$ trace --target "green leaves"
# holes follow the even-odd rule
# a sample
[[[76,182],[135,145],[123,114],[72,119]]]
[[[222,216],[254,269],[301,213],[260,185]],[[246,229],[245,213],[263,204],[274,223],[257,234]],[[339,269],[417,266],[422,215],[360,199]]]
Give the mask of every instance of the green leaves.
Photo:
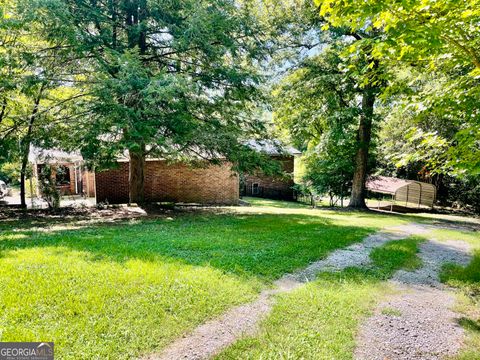
[[[147,144],[149,154],[172,159],[183,157],[192,151],[219,156],[229,154],[230,150],[219,137],[227,137],[238,144],[244,139],[257,134],[263,128],[256,125],[257,118],[247,116],[254,109],[253,100],[262,99],[257,86],[260,78],[253,63],[262,59],[263,55],[262,47],[256,38],[257,22],[245,4],[238,4],[228,0],[206,1],[162,2],[137,0],[132,3],[125,1],[100,1],[90,8],[85,8],[83,4],[68,0],[64,0],[73,19],[71,24],[85,39],[70,44],[81,51],[85,67],[92,64],[95,71],[89,79],[94,94],[90,103],[84,104],[91,112],[94,122],[77,135],[84,139],[84,147],[92,149],[92,144],[113,148],[117,154],[140,144]],[[89,151],[92,156],[97,156],[98,151]],[[98,28],[96,32],[89,31],[92,26]],[[88,59],[92,53],[94,61]]]
[[[330,194],[330,196],[346,196],[350,187],[354,169],[354,156],[357,149],[356,138],[357,124],[362,111],[359,99],[363,93],[358,84],[360,77],[348,70],[351,61],[343,59],[342,41],[338,41],[324,48],[321,54],[304,60],[299,68],[294,70],[282,80],[278,87],[274,91],[275,105],[274,120],[279,127],[288,133],[295,146],[305,149],[303,161],[306,166],[306,171],[303,181],[310,186],[310,190],[318,194]]]
[[[352,31],[378,32],[382,35],[375,42],[371,42],[373,58],[381,61],[394,71],[402,66],[412,66],[423,72],[429,73],[443,83],[443,88],[430,92],[417,87],[410,88],[418,94],[415,100],[421,102],[425,109],[417,112],[418,122],[428,113],[436,117],[443,117],[457,124],[457,134],[450,142],[448,165],[459,171],[480,172],[477,156],[478,152],[478,134],[479,114],[477,110],[480,97],[478,78],[480,66],[480,39],[477,35],[480,31],[480,2],[476,0],[461,1],[449,0],[396,1],[392,0],[358,2],[352,1],[316,0],[321,15],[331,26],[344,27]],[[352,55],[357,52],[355,43],[346,49]],[[387,80],[392,84],[396,81],[394,77]]]

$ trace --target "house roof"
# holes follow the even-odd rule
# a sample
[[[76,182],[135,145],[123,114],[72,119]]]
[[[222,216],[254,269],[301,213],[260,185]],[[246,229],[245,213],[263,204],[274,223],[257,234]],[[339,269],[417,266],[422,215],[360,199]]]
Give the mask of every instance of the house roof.
[[[80,162],[83,161],[83,157],[79,151],[69,152],[59,149],[45,149],[32,146],[30,150],[29,157],[29,162],[40,164],[47,163],[51,164]],[[248,140],[245,145],[259,152],[263,152],[269,155],[274,156],[290,155],[294,156],[302,153],[291,146],[285,146],[278,140]],[[189,155],[193,158],[205,158],[213,155],[200,151],[191,151]],[[128,162],[129,160],[128,152],[125,151],[117,157],[117,161],[122,162]],[[146,161],[163,160],[160,158],[152,157],[148,157]]]
[[[82,162],[83,158],[79,151],[69,152],[63,150],[57,149],[44,149],[32,146],[30,150],[28,158],[30,162],[40,164],[48,163],[50,164]]]
[[[259,152],[262,152],[272,156],[291,155],[293,156],[302,154],[301,152],[293,147],[284,145],[280,141],[275,139],[276,140],[250,140],[246,142],[246,145],[255,150]]]
[[[367,189],[374,192],[389,194],[395,194],[396,190],[400,188],[416,181],[410,180],[406,180],[392,177],[380,176],[372,176],[367,179],[366,186]]]

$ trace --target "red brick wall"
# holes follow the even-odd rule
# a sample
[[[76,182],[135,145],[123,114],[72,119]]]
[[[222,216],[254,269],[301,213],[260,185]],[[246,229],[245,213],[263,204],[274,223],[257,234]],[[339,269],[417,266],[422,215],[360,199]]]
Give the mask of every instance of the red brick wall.
[[[106,202],[114,204],[119,203],[127,203],[129,197],[128,174],[128,163],[119,163],[119,168],[95,173],[96,195],[96,199],[97,203],[102,202]]]
[[[282,169],[286,174],[286,176],[267,176],[261,173],[250,174],[246,174],[244,178],[244,191],[245,195],[250,196],[252,195],[252,187],[254,183],[257,183],[260,189],[260,194],[257,195],[260,196],[287,199],[293,199],[294,195],[292,188],[294,184],[293,176],[294,166],[294,156],[289,156],[287,157],[275,157],[274,159],[281,162]]]
[[[238,177],[232,173],[230,166],[226,164],[219,166],[209,166],[205,168],[192,168],[184,164],[168,164],[164,161],[147,161],[145,168],[145,197],[147,201],[165,201],[208,204],[237,204],[239,197],[239,182]],[[122,203],[128,202],[128,163],[120,163],[120,168],[96,173],[96,179],[97,202]]]

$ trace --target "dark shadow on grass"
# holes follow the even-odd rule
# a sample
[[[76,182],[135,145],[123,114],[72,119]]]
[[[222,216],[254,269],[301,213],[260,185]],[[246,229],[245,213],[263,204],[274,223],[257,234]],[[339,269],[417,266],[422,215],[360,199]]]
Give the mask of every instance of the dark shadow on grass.
[[[168,216],[174,213],[182,213],[182,211],[171,211],[173,209],[156,207],[155,212],[150,215],[147,211],[137,207],[119,206],[112,205],[104,208],[84,207],[64,207],[57,209],[4,209],[0,208],[0,230],[7,230],[12,228],[19,229],[26,229],[34,227],[73,224],[87,224],[93,222],[105,222],[109,223],[131,219],[153,217],[163,217]]]
[[[168,218],[139,220],[134,223],[125,223],[110,225],[93,226],[72,230],[61,230],[44,233],[39,231],[19,230],[3,232],[0,236],[0,255],[6,256],[6,251],[29,248],[59,247],[88,252],[94,260],[106,260],[122,262],[132,259],[140,259],[148,261],[180,261],[192,265],[211,266],[226,272],[242,276],[255,277],[269,281],[280,277],[286,273],[291,272],[325,256],[332,251],[362,240],[366,236],[377,229],[366,227],[333,225],[330,220],[323,217],[302,215],[254,214],[203,216],[196,215]]]
[[[469,318],[463,317],[458,320],[458,324],[464,328],[468,330],[478,332],[480,333],[480,321],[471,319]]]
[[[56,227],[62,227],[73,226],[77,229],[94,225],[97,226],[117,224],[121,225],[127,221],[158,219],[169,219],[182,216],[196,215],[200,216],[218,214],[224,214],[229,211],[219,207],[164,206],[163,204],[150,204],[147,206],[142,207],[122,205],[112,205],[101,208],[85,207],[65,207],[57,209],[22,209],[6,211],[0,208],[0,232],[12,230],[18,231],[23,230],[27,231],[42,228],[52,228],[54,232]]]
[[[232,211],[227,208],[210,206],[173,206],[169,204],[156,203],[146,205],[141,208],[118,205],[114,205],[103,208],[83,208],[67,207],[56,210],[48,209],[8,209],[0,208],[0,232],[14,228],[18,230],[23,229],[27,230],[33,227],[45,227],[55,225],[75,224],[76,227],[88,226],[92,223],[100,223],[104,222],[109,224],[133,219],[158,218],[174,217],[193,214],[224,214]],[[359,210],[344,208],[325,208],[319,207],[314,209],[304,204],[296,202],[280,201],[264,199],[255,199],[261,201],[253,206],[256,207],[269,206],[267,207],[311,210],[313,215],[317,215],[323,211],[345,215],[353,212],[357,218],[371,218],[372,216],[396,218],[405,221],[442,226],[456,230],[480,231],[480,224],[475,224],[467,221],[432,218],[410,214],[391,213],[375,211],[375,209]]]

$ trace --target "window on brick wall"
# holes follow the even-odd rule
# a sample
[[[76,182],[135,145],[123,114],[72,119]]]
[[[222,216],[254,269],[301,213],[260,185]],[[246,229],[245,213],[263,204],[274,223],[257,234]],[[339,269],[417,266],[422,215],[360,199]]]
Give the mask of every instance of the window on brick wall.
[[[259,193],[259,184],[257,183],[253,183],[252,186],[252,195],[258,195]]]

